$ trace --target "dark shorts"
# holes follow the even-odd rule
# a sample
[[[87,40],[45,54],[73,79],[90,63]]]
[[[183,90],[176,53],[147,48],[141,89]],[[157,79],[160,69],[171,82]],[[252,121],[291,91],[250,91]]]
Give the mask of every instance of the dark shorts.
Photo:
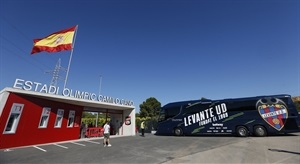
[[[104,139],[109,139],[110,138],[110,134],[109,133],[105,133],[104,135]]]

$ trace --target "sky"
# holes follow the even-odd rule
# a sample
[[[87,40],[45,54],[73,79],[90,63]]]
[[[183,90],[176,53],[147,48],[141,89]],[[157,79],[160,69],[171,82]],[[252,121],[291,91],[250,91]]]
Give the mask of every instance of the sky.
[[[0,91],[6,87],[12,87],[17,78],[49,85],[52,79],[52,73],[59,59],[63,68],[67,68],[70,60],[71,51],[63,51],[55,53],[42,52],[32,55],[30,53],[33,47],[33,39],[46,37],[52,33],[78,25],[73,45],[73,51],[67,79],[66,87],[71,89],[129,100],[133,101],[138,113],[139,105],[151,97],[156,98],[162,106],[170,102],[199,99],[203,97],[214,100],[219,99],[278,94],[289,94],[293,96],[300,96],[300,1],[296,0],[50,0],[0,0]],[[61,71],[57,87],[63,87],[67,72]]]

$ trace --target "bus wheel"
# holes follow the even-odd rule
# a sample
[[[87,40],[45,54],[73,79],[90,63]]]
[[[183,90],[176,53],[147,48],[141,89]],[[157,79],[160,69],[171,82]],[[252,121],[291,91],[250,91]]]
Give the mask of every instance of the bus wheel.
[[[255,126],[254,129],[254,135],[258,137],[262,137],[266,136],[267,132],[265,128],[263,126],[257,125],[259,126]]]
[[[181,136],[183,133],[182,129],[180,128],[175,128],[174,130],[174,134],[177,136]]]
[[[236,130],[237,136],[242,137],[247,137],[248,135],[248,131],[246,127],[242,126],[238,126]]]

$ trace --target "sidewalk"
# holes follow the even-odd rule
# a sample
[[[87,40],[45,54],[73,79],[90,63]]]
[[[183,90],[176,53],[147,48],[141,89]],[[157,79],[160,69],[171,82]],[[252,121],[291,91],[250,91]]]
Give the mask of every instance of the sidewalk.
[[[300,158],[300,136],[299,135],[295,136],[284,136],[262,137],[250,137],[246,140],[236,143],[219,147],[202,152],[180,158],[176,158],[165,163],[286,163],[292,163],[299,164]]]

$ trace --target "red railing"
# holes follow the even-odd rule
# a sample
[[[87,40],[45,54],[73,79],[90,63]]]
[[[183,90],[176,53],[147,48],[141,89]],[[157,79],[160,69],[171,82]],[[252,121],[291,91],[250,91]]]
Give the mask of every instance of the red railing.
[[[101,127],[92,127],[94,128],[88,127],[90,128],[87,128],[86,132],[86,136],[87,138],[94,137],[102,137],[103,135],[103,131],[105,130]]]

